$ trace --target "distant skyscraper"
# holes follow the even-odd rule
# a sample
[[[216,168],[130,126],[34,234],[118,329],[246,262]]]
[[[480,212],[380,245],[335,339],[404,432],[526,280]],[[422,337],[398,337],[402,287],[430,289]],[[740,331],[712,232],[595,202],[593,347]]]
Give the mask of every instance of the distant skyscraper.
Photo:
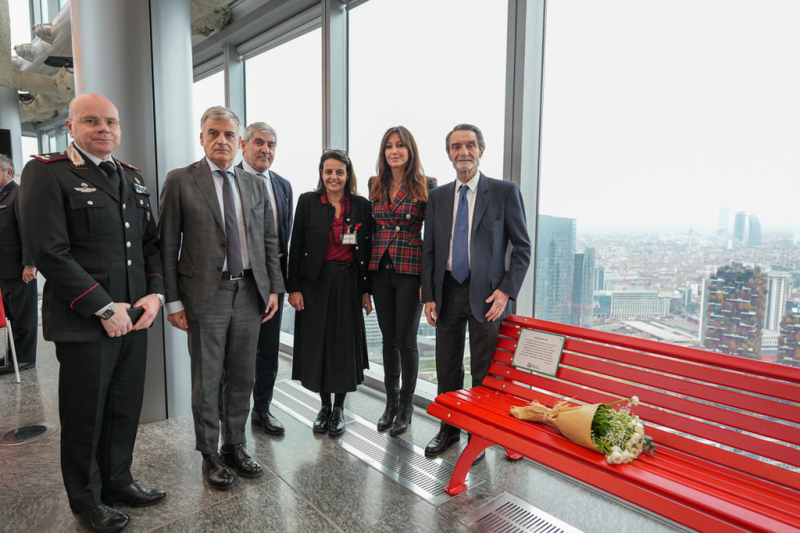
[[[574,270],[576,231],[576,219],[540,215],[538,219],[538,231],[536,259],[536,281],[535,314],[536,318],[567,324],[571,323],[571,308]]]
[[[769,272],[767,282],[767,300],[764,324],[764,328],[770,330],[779,331],[780,327],[780,322],[785,312],[787,297],[791,278],[791,274],[787,272]]]
[[[658,291],[652,290],[614,290],[610,291],[598,291],[594,292],[595,315],[599,317],[606,317],[619,319],[664,317],[669,315],[670,307],[670,299],[659,297]]]
[[[759,220],[756,215],[750,215],[749,220],[748,245],[761,245],[761,228]]]
[[[740,242],[744,242],[745,236],[746,212],[738,212],[735,214],[734,227],[734,239]]]
[[[576,253],[574,257],[575,261],[574,266],[572,300],[572,324],[578,326],[588,328],[592,328],[592,313],[594,286],[595,277],[594,270],[596,252],[594,248],[590,247],[586,247],[583,253]]]
[[[761,333],[764,320],[760,318],[764,314],[767,288],[766,277],[757,267],[753,269],[745,268],[741,263],[733,262],[730,267],[721,267],[714,276],[705,283],[704,296],[705,307],[702,311],[705,315],[704,346],[711,351],[757,359],[761,359]]]
[[[605,270],[603,265],[597,265],[595,269],[595,280],[594,284],[595,290],[604,290],[604,278]]]
[[[729,214],[729,208],[720,208],[719,211],[717,232],[720,242],[724,243],[727,239],[728,232]]]

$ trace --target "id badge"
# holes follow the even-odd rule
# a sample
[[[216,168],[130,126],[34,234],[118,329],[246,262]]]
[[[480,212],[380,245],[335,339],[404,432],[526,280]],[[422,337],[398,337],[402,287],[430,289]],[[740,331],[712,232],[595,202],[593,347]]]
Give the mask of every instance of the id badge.
[[[343,233],[341,236],[341,244],[344,245],[355,245],[356,243],[356,237],[355,233]]]

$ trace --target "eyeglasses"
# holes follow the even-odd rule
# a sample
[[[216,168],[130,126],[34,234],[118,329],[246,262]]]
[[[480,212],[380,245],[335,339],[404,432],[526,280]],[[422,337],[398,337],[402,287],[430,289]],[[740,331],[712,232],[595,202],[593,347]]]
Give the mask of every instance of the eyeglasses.
[[[89,117],[91,118],[85,118],[77,119],[77,122],[87,125],[91,127],[96,127],[103,123],[110,129],[117,129],[120,125],[120,121],[116,119],[108,119],[106,120]]]
[[[349,157],[349,153],[345,150],[339,149],[327,149],[323,151],[323,155],[329,153],[335,153]]]

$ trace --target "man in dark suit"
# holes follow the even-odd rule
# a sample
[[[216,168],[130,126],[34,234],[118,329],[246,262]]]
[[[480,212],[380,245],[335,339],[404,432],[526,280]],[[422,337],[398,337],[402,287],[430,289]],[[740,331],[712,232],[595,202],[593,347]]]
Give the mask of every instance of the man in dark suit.
[[[103,96],[89,93],[78,96],[71,103],[66,124],[74,141],[65,152],[36,156],[24,169],[21,187],[21,211],[23,232],[33,260],[46,279],[42,309],[44,339],[54,341],[60,366],[59,397],[62,472],[70,506],[81,523],[92,531],[120,531],[128,525],[128,515],[109,506],[119,502],[134,506],[147,506],[165,499],[164,491],[142,488],[133,478],[130,471],[144,389],[148,329],[162,305],[164,289],[155,222],[150,207],[150,195],[138,170],[110,156],[120,143],[120,123],[117,108]],[[141,318],[131,321],[130,307],[141,308]]]
[[[263,179],[267,187],[267,195],[272,209],[279,242],[279,253],[281,272],[285,280],[287,273],[288,245],[291,233],[293,214],[293,194],[290,182],[273,171],[269,170],[274,160],[277,142],[277,132],[265,122],[255,122],[247,127],[241,143],[243,160],[238,167]],[[282,435],[286,429],[269,411],[278,370],[281,324],[284,301],[284,293],[279,293],[276,313],[271,319],[261,324],[255,363],[255,383],[253,391],[254,405],[251,415],[252,424],[260,425],[269,435]]]
[[[245,428],[253,385],[256,349],[260,324],[272,318],[278,307],[278,294],[285,292],[280,268],[277,235],[265,181],[232,165],[240,143],[240,121],[233,112],[223,107],[211,107],[202,116],[200,138],[206,157],[187,167],[171,171],[166,178],[161,198],[159,233],[165,280],[168,319],[173,326],[188,333],[192,381],[192,402],[197,448],[203,455],[202,473],[213,489],[227,490],[237,483],[228,466],[244,477],[259,477],[264,471],[245,448]],[[223,384],[222,450],[219,454],[220,421],[218,404],[220,380]]]
[[[35,367],[38,326],[36,269],[30,257],[20,226],[19,187],[13,180],[14,174],[13,159],[0,153],[0,292],[2,292],[2,304],[11,323],[19,370],[21,371]],[[0,375],[14,373],[13,361],[8,356],[6,364],[0,366]]]
[[[455,183],[436,188],[429,194],[423,243],[422,294],[427,322],[436,328],[436,368],[439,394],[462,389],[464,384],[464,370],[463,361],[466,329],[469,325],[471,375],[473,387],[480,385],[488,371],[502,319],[510,314],[509,300],[517,297],[530,262],[531,252],[522,197],[517,186],[509,182],[488,178],[479,171],[479,164],[485,148],[482,132],[475,125],[459,124],[447,136],[446,149],[457,174]],[[426,455],[433,456],[440,454],[459,439],[460,430],[443,422],[438,433],[425,448]],[[482,451],[476,462],[485,456]]]

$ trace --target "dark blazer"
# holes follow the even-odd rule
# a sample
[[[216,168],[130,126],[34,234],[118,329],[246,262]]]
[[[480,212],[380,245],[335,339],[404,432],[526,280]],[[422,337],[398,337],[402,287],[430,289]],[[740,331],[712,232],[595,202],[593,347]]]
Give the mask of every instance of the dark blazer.
[[[16,182],[10,180],[0,192],[0,279],[8,279],[17,278],[21,279],[24,266],[35,266],[27,250],[26,243],[22,236],[20,220],[20,202],[18,201],[20,188]]]
[[[395,270],[400,273],[420,275],[421,271],[422,246],[421,229],[425,219],[427,202],[412,199],[404,182],[398,191],[394,203],[390,202],[388,193],[379,201],[372,202],[372,214],[375,221],[372,256],[369,265],[369,270],[377,270],[383,255],[388,250]],[[429,192],[437,187],[437,179],[428,177],[427,184]],[[369,179],[368,186],[370,191],[378,178],[374,177]]]
[[[288,292],[301,292],[300,276],[314,280],[318,277],[323,265],[326,248],[335,215],[335,206],[322,203],[320,193],[313,191],[302,194],[298,201],[291,241],[287,287]],[[367,275],[367,267],[371,251],[373,224],[369,199],[354,195],[351,199],[351,210],[346,222],[354,226],[362,224],[356,232],[356,240],[355,251],[362,293],[370,293]]]
[[[161,254],[164,267],[166,303],[182,300],[188,320],[196,321],[207,311],[219,285],[226,254],[225,224],[208,162],[205,158],[187,167],[171,171],[167,176],[161,195],[159,231]],[[271,293],[283,293],[285,289],[278,256],[278,240],[273,221],[272,209],[267,198],[266,186],[264,180],[233,166],[239,193],[251,266],[264,308]]]
[[[37,156],[25,166],[22,177],[21,194],[22,229],[33,260],[46,279],[43,293],[42,312],[44,338],[56,342],[80,342],[97,340],[108,337],[99,318],[93,314],[111,302],[134,303],[147,294],[164,292],[161,261],[158,249],[156,224],[151,210],[150,195],[138,170],[117,161],[122,193],[113,189],[104,173],[71,144],[65,152]]]
[[[270,170],[269,171],[270,179],[276,203],[278,226],[277,230],[278,234],[281,271],[285,279],[288,274],[287,266],[288,264],[288,249],[290,240],[293,221],[293,193],[291,183],[280,175]],[[240,162],[237,168],[244,169],[243,164]]]
[[[524,207],[520,191],[514,183],[488,178],[481,172],[476,194],[470,244],[470,306],[475,317],[481,322],[485,322],[485,316],[491,305],[484,302],[497,288],[509,295],[511,300],[516,299],[530,263],[531,255],[531,243],[528,235]],[[423,245],[422,302],[435,301],[438,313],[442,308],[442,288],[450,246],[450,237],[453,220],[453,210],[456,182],[432,190],[429,197]],[[511,315],[508,304],[501,318]],[[510,259],[507,267],[505,258],[510,247]]]

